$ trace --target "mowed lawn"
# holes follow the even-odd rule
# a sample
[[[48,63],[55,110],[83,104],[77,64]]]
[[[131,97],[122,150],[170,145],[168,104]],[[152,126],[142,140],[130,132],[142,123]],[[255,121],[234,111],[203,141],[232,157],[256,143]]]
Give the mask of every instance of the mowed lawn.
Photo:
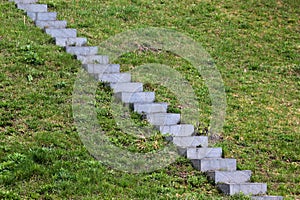
[[[116,1],[76,0],[70,1],[46,0],[39,3],[47,3],[51,11],[58,12],[58,18],[68,22],[68,27],[76,28],[79,36],[87,37],[90,45],[99,45],[108,38],[125,31],[139,28],[156,27],[171,29],[185,34],[201,44],[212,57],[223,78],[227,99],[227,115],[221,139],[215,146],[223,147],[225,157],[232,157],[237,159],[239,169],[248,169],[253,171],[252,182],[267,182],[269,195],[283,195],[288,199],[300,199],[300,40],[300,16],[299,2],[286,0],[236,1],[133,1]],[[227,197],[220,193],[206,178],[203,174],[193,169],[189,161],[182,158],[169,166],[155,172],[142,174],[131,174],[117,171],[100,163],[91,156],[82,143],[73,122],[72,111],[72,91],[77,72],[82,66],[62,49],[54,45],[52,39],[39,29],[19,10],[11,2],[0,0],[0,114],[0,199],[248,199],[241,196]],[[127,71],[146,63],[158,63],[167,65],[179,71],[192,85],[200,106],[198,131],[209,129],[210,103],[206,86],[191,64],[170,52],[136,51],[124,55],[118,59],[122,71]],[[100,83],[97,92],[97,108],[99,120],[106,129],[114,144],[132,151],[150,152],[164,145],[164,139],[159,135],[146,139],[130,137],[119,130],[110,114],[111,109],[109,105],[111,92]],[[146,90],[155,90],[159,100],[168,101],[173,112],[180,112],[180,105],[172,93],[165,88],[157,85],[147,85]],[[139,123],[143,123],[136,114],[132,114],[132,119]]]

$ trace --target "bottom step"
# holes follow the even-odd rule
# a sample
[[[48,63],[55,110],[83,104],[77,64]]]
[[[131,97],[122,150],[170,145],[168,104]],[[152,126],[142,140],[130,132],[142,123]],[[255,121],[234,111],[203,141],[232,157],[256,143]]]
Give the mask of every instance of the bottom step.
[[[224,184],[218,184],[218,188],[224,193],[230,195],[232,195],[242,193],[245,195],[258,195],[265,194],[267,191],[267,184],[263,183],[230,183],[226,184],[226,183]]]

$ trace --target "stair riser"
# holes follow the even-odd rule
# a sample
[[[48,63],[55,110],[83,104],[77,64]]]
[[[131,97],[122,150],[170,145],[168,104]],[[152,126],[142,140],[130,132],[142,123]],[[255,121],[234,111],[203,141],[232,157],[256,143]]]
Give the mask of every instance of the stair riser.
[[[140,93],[115,93],[115,95],[114,96],[121,101],[126,104],[135,103],[151,103],[155,100],[155,96],[154,92],[142,92]]]
[[[98,47],[66,47],[67,54],[68,53],[75,55],[96,55],[98,52]]]
[[[8,0],[11,2],[15,2],[17,4],[33,4],[38,2],[38,0]]]
[[[109,60],[108,56],[100,55],[85,56],[81,55],[76,55],[76,59],[82,62],[82,64],[109,64]]]
[[[134,104],[133,106],[133,110],[138,113],[141,114],[159,113],[166,113],[167,111],[168,104],[166,103],[154,103],[152,104]]]
[[[130,82],[131,80],[131,75],[127,73],[117,73],[113,74],[103,74],[95,75],[96,80],[107,83],[119,83]]]
[[[114,93],[123,92],[142,92],[143,90],[143,84],[141,83],[114,83],[110,84],[111,85],[109,86],[113,89]]]
[[[242,193],[245,195],[258,195],[265,194],[267,191],[267,185],[262,183],[256,183],[258,184],[253,183],[249,183],[247,184],[218,184],[218,188],[224,193],[228,195],[233,195],[237,194]]]
[[[253,195],[252,200],[283,200],[283,197],[281,196],[254,196]]]
[[[46,28],[57,28],[55,29],[61,28],[65,28],[67,26],[67,22],[65,21],[60,21],[52,20],[46,21],[34,19],[36,20],[34,20],[36,25],[37,26],[43,29]]]
[[[34,21],[52,21],[56,20],[57,14],[58,13],[52,12],[46,12],[42,13],[34,12],[27,12],[27,16],[31,18]]]
[[[51,29],[45,29],[45,32],[55,38],[57,37],[60,38],[73,38],[77,37],[77,33],[76,29],[53,29],[49,28]]]
[[[251,177],[251,171],[249,170],[245,170],[241,171],[232,171],[234,172],[221,171],[207,172],[208,177],[216,183],[242,183],[249,182]]]
[[[89,73],[94,74],[113,73],[119,73],[120,71],[120,65],[116,64],[106,64],[108,65],[100,64],[83,64],[83,68]]]
[[[216,171],[235,171],[236,169],[236,160],[234,159],[203,159],[201,160],[191,160],[194,167],[198,170],[203,171],[201,172]]]
[[[190,159],[195,159],[212,158],[221,158],[222,156],[222,148],[190,148],[188,149],[187,150],[187,158]]]
[[[159,131],[163,134],[170,134],[172,136],[176,136],[174,137],[181,136],[191,136],[194,132],[194,126],[192,125],[178,124],[180,125],[166,126],[159,126],[157,127]]]
[[[188,136],[186,137],[173,137],[173,144],[179,147],[184,148],[185,148],[187,152],[187,148],[200,146],[203,147],[207,147],[208,145],[208,137],[206,136]]]
[[[158,113],[160,114],[147,114],[146,117],[147,121],[151,124],[157,126],[165,126],[177,124],[180,122],[180,114],[173,114],[169,113],[163,114]]]
[[[43,4],[26,4],[18,3],[17,6],[18,9],[25,10],[27,12],[47,12],[47,5]]]
[[[70,46],[82,46],[86,45],[87,41],[87,39],[85,38],[55,38],[56,45],[63,47]]]

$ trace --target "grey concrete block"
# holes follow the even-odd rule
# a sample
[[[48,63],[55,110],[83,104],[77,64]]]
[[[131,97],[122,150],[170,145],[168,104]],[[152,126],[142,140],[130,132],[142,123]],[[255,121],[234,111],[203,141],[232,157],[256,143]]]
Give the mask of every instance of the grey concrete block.
[[[225,158],[227,159],[219,158],[207,158],[203,159],[191,159],[191,161],[194,167],[198,170],[199,170],[203,172],[212,171],[236,171],[236,159],[231,159]]]
[[[146,114],[146,118],[149,123],[156,126],[157,125],[161,126],[170,125],[178,124],[180,121],[180,114],[170,113],[148,113],[150,114]]]
[[[85,38],[76,37],[74,38],[60,38],[56,37],[55,40],[56,45],[63,47],[70,46],[82,46],[86,45],[87,41],[87,39]]]
[[[45,32],[55,38],[57,37],[60,38],[75,38],[77,36],[77,32],[76,29],[68,29],[70,28],[64,29],[60,29],[49,28],[45,29]]]
[[[282,200],[285,199],[281,196],[252,196],[251,199],[254,200]]]
[[[38,0],[8,0],[11,2],[15,2],[17,4],[33,4],[38,2]]]
[[[249,182],[251,177],[251,170],[243,170],[241,171],[217,171],[207,172],[208,177],[216,183],[242,183]]]
[[[265,194],[267,191],[267,184],[263,183],[225,183],[223,184],[218,184],[218,188],[224,193],[230,195],[232,195],[242,193],[245,195],[256,195]]]
[[[121,92],[142,92],[143,90],[143,84],[138,82],[130,82],[126,83],[111,83],[110,86],[113,90],[114,93]]]
[[[212,158],[221,158],[222,156],[222,148],[188,148],[187,151],[187,158],[190,159],[195,159]]]
[[[96,55],[98,52],[98,47],[96,46],[91,46],[79,47],[67,46],[66,48],[66,52],[74,55]]]
[[[35,25],[43,29],[46,28],[66,28],[67,24],[67,22],[66,21],[52,20],[45,21],[43,20],[35,20]]]
[[[194,132],[194,126],[190,124],[177,124],[179,125],[164,126],[160,126],[158,127],[159,131],[163,134],[170,134],[172,136],[191,136]]]
[[[109,64],[109,57],[105,55],[90,55],[86,56],[80,55],[76,55],[77,60],[81,61],[84,64]]]
[[[155,99],[155,93],[153,92],[137,92],[133,93],[127,92],[118,92],[120,93],[115,93],[114,96],[118,99],[122,101],[122,102],[126,104],[135,103],[149,103],[154,101]]]
[[[27,12],[47,12],[47,5],[45,4],[32,4],[22,3],[18,3],[17,6],[17,8],[23,10]]]
[[[57,13],[55,12],[27,12],[27,16],[31,18],[33,21],[37,21],[37,20],[41,21],[45,21],[52,20],[50,21],[56,20]]]
[[[173,137],[173,141],[174,145],[175,145],[182,148],[187,150],[187,148],[196,147],[200,146],[203,147],[207,147],[208,145],[208,137],[206,136],[188,136],[180,137],[176,136],[178,137]]]
[[[91,74],[95,74],[112,73],[120,73],[120,65],[118,64],[83,64],[83,68],[89,73]]]
[[[130,82],[131,80],[131,74],[129,73],[105,73],[103,74],[96,74],[94,75],[96,79],[96,80],[108,83],[115,83]]]
[[[140,114],[155,113],[162,113],[167,112],[168,103],[136,103],[134,104],[133,105],[133,110],[138,113]]]

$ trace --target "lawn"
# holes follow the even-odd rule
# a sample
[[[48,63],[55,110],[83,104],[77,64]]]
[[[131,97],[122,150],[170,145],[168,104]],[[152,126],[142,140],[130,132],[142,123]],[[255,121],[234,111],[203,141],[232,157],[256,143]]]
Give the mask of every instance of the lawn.
[[[175,30],[189,36],[201,44],[212,57],[223,78],[227,99],[227,113],[220,141],[214,145],[223,147],[225,157],[237,158],[239,169],[249,169],[253,171],[252,181],[268,183],[268,194],[284,196],[288,199],[300,199],[300,58],[300,16],[299,2],[286,0],[276,1],[269,0],[253,1],[165,1],[130,1],[116,0],[110,1],[80,0],[72,1],[44,0],[39,3],[47,3],[51,11],[58,12],[59,19],[68,21],[68,27],[77,28],[79,36],[87,37],[90,45],[98,46],[104,41],[119,33],[137,28],[158,27]],[[227,197],[218,192],[203,174],[193,169],[189,161],[182,157],[169,166],[151,173],[133,174],[117,171],[100,163],[91,156],[81,141],[73,121],[72,112],[72,91],[77,72],[81,67],[80,63],[62,49],[54,45],[52,39],[39,29],[19,10],[11,2],[0,0],[0,67],[0,199],[248,199],[244,197]],[[170,66],[182,74],[193,88],[199,103],[198,127],[199,133],[209,128],[210,106],[207,88],[191,64],[170,52],[136,51],[124,55],[117,60],[124,72],[146,63],[158,63]],[[160,134],[145,140],[129,137],[117,128],[110,112],[111,91],[99,83],[96,106],[99,120],[107,129],[107,133],[115,145],[134,151],[146,152],[155,150],[165,144]],[[170,102],[170,111],[180,112],[180,104],[169,90],[162,86],[148,84],[145,89],[155,91],[159,100]],[[131,114],[132,119],[139,123],[143,123],[136,114]]]

